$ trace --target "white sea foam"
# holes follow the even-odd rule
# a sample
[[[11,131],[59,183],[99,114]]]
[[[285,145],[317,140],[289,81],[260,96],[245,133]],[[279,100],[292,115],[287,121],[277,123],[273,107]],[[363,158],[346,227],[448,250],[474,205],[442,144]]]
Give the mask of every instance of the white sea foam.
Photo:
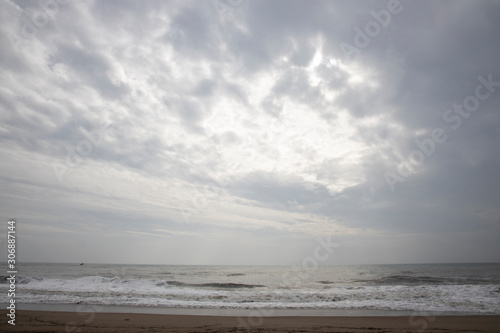
[[[452,311],[495,314],[500,314],[499,287],[494,284],[455,284],[449,285],[439,284],[409,285],[340,285],[320,283],[313,285],[309,284],[291,289],[280,288],[276,285],[268,286],[238,283],[184,283],[159,279],[89,276],[73,278],[22,278],[17,287],[17,301],[23,303],[84,303],[89,304],[212,308],[244,308],[249,309],[272,308],[295,309],[369,309],[425,311]],[[0,303],[7,303],[6,292],[0,291]],[[0,284],[0,290],[5,289],[7,284]]]

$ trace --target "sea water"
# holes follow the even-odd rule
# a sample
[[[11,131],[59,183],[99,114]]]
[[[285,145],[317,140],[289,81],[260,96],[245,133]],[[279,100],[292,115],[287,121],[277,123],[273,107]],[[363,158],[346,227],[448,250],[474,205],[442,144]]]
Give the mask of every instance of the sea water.
[[[201,309],[282,309],[423,311],[453,313],[488,314],[500,314],[500,263],[478,264],[423,264],[389,265],[325,266],[312,267],[290,266],[210,266],[67,264],[24,263],[19,265],[16,298],[16,304],[91,304],[113,306],[158,307]],[[7,276],[0,276],[0,304],[9,302]]]

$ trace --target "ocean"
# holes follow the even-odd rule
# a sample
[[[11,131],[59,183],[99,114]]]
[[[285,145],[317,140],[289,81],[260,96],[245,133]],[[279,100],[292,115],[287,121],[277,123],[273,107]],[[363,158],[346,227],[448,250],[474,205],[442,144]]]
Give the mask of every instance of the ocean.
[[[500,263],[470,264],[414,264],[382,265],[320,266],[307,269],[300,266],[207,266],[142,265],[19,263],[18,268],[16,294],[16,304],[89,304],[115,306],[215,309],[277,309],[422,311],[469,314],[500,314]],[[6,276],[0,276],[0,304],[7,304],[9,287]],[[7,272],[7,267],[1,267],[3,272]]]

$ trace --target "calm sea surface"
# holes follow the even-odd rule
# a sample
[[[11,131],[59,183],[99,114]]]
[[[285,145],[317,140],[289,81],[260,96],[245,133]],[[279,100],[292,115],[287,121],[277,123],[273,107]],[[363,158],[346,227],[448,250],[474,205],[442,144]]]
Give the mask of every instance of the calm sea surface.
[[[340,309],[466,312],[481,314],[500,314],[500,264],[427,264],[393,265],[330,266],[313,269],[285,266],[187,266],[153,265],[55,264],[25,264],[19,265],[16,297],[17,303],[42,304],[88,304],[186,308],[225,309]],[[9,299],[7,295],[8,285],[4,276],[0,276],[0,303],[6,304]],[[2,266],[0,272],[6,272],[7,268]]]

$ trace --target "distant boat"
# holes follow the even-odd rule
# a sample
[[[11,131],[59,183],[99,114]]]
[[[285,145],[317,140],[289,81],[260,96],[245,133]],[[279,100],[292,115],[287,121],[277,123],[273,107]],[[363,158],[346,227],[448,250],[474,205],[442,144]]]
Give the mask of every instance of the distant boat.
[[[80,263],[80,266],[84,265],[84,263]]]

